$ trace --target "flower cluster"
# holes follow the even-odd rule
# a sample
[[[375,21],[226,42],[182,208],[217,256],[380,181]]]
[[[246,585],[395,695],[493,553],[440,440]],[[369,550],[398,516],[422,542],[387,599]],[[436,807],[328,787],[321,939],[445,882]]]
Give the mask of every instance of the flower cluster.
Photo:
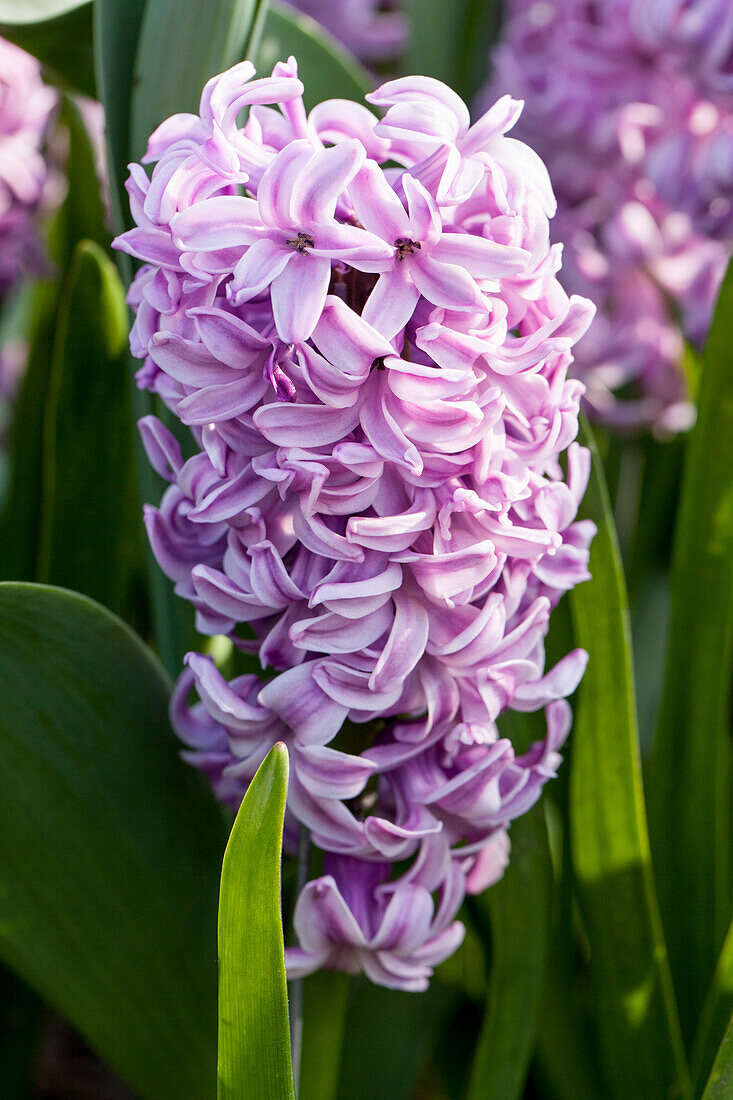
[[[41,267],[43,251],[38,238],[37,214],[47,188],[49,173],[41,148],[56,99],[54,91],[41,82],[39,63],[26,52],[0,38],[0,300],[9,293],[28,272]]]
[[[723,0],[512,0],[502,41],[495,51],[488,98],[503,90],[526,98],[528,105],[517,132],[540,152],[549,168],[560,208],[553,232],[565,245],[562,282],[569,290],[591,296],[599,308],[598,318],[576,352],[576,369],[588,387],[588,402],[596,415],[616,427],[652,426],[666,433],[689,427],[694,415],[683,367],[685,339],[699,347],[703,343],[733,235],[733,9]]]
[[[587,655],[575,650],[546,672],[544,642],[551,610],[564,592],[586,578],[592,523],[574,519],[589,473],[589,453],[575,442],[582,383],[568,379],[572,346],[591,322],[591,303],[566,296],[557,279],[561,251],[548,240],[554,200],[544,165],[526,145],[506,136],[521,106],[505,96],[473,126],[461,98],[435,80],[419,77],[390,81],[367,98],[384,112],[381,121],[362,104],[324,101],[307,115],[293,58],[262,80],[246,62],[207,83],[197,115],[172,116],[149,139],[152,176],[133,164],[128,187],[136,227],[119,238],[116,245],[144,262],[129,293],[136,315],[131,348],[144,361],[138,382],[158,393],[192,433],[197,452],[185,461],[174,437],[152,416],[140,422],[150,461],[169,484],[159,508],[146,508],[147,530],[157,561],[196,611],[201,633],[229,635],[237,652],[257,653],[263,672],[226,680],[210,656],[190,653],[172,704],[174,726],[221,799],[236,805],[266,752],[278,740],[288,743],[292,764],[286,833],[291,851],[303,827],[323,854],[322,873],[302,890],[293,919],[301,946],[288,950],[289,973],[296,976],[322,966],[366,973],[385,985],[418,991],[463,937],[455,915],[466,891],[480,891],[500,877],[508,857],[507,825],[531,806],[556,768],[570,722],[569,696],[582,676]],[[520,756],[499,729],[504,711],[546,711],[546,737]]]
[[[388,62],[400,56],[405,47],[407,36],[407,21],[403,13],[399,11],[400,3],[396,0],[387,3],[376,0],[291,0],[294,6],[318,22],[360,59],[370,65]]]

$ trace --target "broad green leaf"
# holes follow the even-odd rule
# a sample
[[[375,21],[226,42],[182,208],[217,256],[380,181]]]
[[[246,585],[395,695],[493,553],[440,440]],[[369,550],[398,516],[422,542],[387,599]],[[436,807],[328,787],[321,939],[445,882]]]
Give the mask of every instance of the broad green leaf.
[[[135,479],[133,427],[127,371],[127,310],[117,269],[100,248],[91,242],[82,242],[77,246],[60,304],[46,407],[41,518],[37,580],[82,591],[129,621],[131,588],[142,564],[141,530]]]
[[[594,520],[599,528],[591,549],[590,569],[593,579],[576,587],[570,596],[577,643],[588,650],[590,658],[575,710],[570,797],[571,847],[579,901],[588,936],[601,1057],[610,1097],[644,1096],[649,1100],[688,1095],[689,1086],[670,974],[655,891],[646,822],[639,755],[627,603],[622,568],[601,467],[595,452],[591,477],[581,514]]]
[[[591,1029],[583,977],[577,970],[577,961],[572,953],[555,955],[560,935],[551,940],[545,988],[540,1005],[537,1038],[535,1075],[543,1084],[540,1096],[548,1095],[556,1100],[572,1100],[603,1096],[593,1036]],[[564,930],[571,947],[570,927]]]
[[[349,975],[322,969],[304,979],[303,1022],[303,1035],[298,1100],[339,1100],[338,1085],[350,980]]]
[[[434,980],[426,992],[418,994],[383,988],[360,976],[352,981],[347,1014],[338,1094],[338,1100],[413,1100],[419,1077],[442,1029],[455,1011],[459,998],[455,990],[446,988]]]
[[[105,111],[105,131],[111,201],[116,232],[120,232],[132,225],[123,185],[128,175],[127,164],[131,161],[130,132],[130,102],[133,86],[133,72],[139,34],[146,0],[94,0],[94,62],[98,94]],[[132,268],[128,257],[120,258],[120,265],[127,283],[131,280]]]
[[[282,830],[288,783],[288,754],[284,743],[275,745],[258,770],[240,806],[225,853],[221,878],[218,930],[219,956],[219,1025],[218,1100],[239,1100],[260,1097],[270,1100],[292,1100],[294,1093],[292,1074],[280,894]]]
[[[0,964],[0,1095],[5,1100],[27,1100],[31,1075],[39,1041],[44,1012],[42,1003],[28,987],[11,971]]]
[[[328,98],[351,99],[362,103],[366,94],[373,89],[374,81],[362,65],[315,21],[291,8],[287,4],[273,3],[267,14],[257,53],[257,66],[261,75],[269,74],[275,63],[294,55],[298,62],[298,73],[305,86],[304,99],[307,109]]]
[[[410,25],[410,35],[406,61],[406,73],[430,76],[449,84],[453,82],[458,62],[456,28],[461,25],[466,0],[408,0],[407,7]]]
[[[534,1070],[534,1078],[542,1084],[540,1096],[548,1095],[554,1100],[577,1100],[581,1097],[600,1097],[604,1095],[595,1039],[592,1026],[590,978],[587,970],[585,945],[587,941],[573,892],[569,821],[569,776],[572,769],[573,735],[563,750],[564,761],[557,778],[542,797],[555,878],[551,934],[545,983],[539,1012]],[[547,662],[551,666],[574,646],[569,602],[566,598],[554,611],[547,643]]]
[[[59,215],[55,218],[51,228],[49,247],[60,276],[68,270],[75,245],[81,240],[91,240],[101,247],[108,250],[111,240],[102,199],[101,187],[96,168],[96,159],[85,124],[76,105],[68,97],[64,97],[60,113],[59,126],[68,133],[68,151],[65,168],[67,180],[67,194]]]
[[[6,16],[7,3],[0,5],[0,35],[29,52],[43,64],[45,78],[63,87],[96,98],[96,90],[92,51],[92,2],[86,0],[54,18],[50,18],[41,22],[15,24],[1,22]]]
[[[133,87],[133,69],[145,0],[95,0],[94,49],[97,81],[105,111],[108,167],[115,231],[122,232],[132,225],[124,184],[130,159],[130,99]],[[172,585],[162,572],[148,548],[146,555],[154,637],[157,651],[166,670],[174,677],[180,669],[182,653],[193,647],[190,607],[174,595]],[[157,503],[161,496],[162,482],[150,465],[137,433],[135,451],[138,484],[141,503]],[[152,413],[160,415],[161,411],[150,393],[140,390],[134,382],[133,375],[139,364],[129,356],[128,365],[134,421]],[[116,253],[115,257],[125,282],[128,286],[133,276],[132,260],[126,254]]]
[[[74,593],[37,584],[0,584],[0,875],[0,956],[61,1013],[68,1018],[144,1100],[212,1100],[216,1069],[216,898],[224,831],[222,818],[201,777],[182,762],[167,717],[169,684],[152,655],[126,626],[99,605]]]
[[[655,860],[684,1032],[691,1036],[731,917],[730,816],[730,733],[728,723],[731,659],[733,655],[733,371],[731,367],[731,341],[733,337],[733,265],[726,276],[703,358],[697,423],[688,441],[673,557],[671,622],[665,688],[650,775],[652,779],[650,809]]]
[[[502,18],[503,0],[464,0],[464,16],[462,24],[462,34],[458,50],[459,62],[456,73],[455,88],[464,99],[467,104],[471,105],[488,80],[491,72],[491,56],[492,48],[500,34]]]
[[[468,1091],[468,1100],[517,1100],[522,1094],[534,1045],[551,927],[552,868],[542,808],[538,806],[513,824],[511,830],[512,860],[501,881],[476,900],[481,916],[491,927],[492,960],[483,1023],[473,1063]]]
[[[227,69],[247,55],[253,25],[267,7],[266,0],[211,0],[206,4],[199,3],[181,4],[179,0],[147,0],[141,26],[135,63],[131,102],[131,157],[137,161],[144,154],[149,136],[163,120],[178,112],[197,112],[202,89],[209,78]]]
[[[733,1018],[731,1018],[720,1046],[701,1100],[730,1100],[733,1095]]]
[[[38,23],[61,16],[85,4],[89,0],[0,0],[0,23],[6,23],[15,25],[32,24]]]
[[[713,980],[701,1016],[692,1050],[691,1067],[696,1096],[701,1093],[716,1055],[716,1051],[733,1012],[733,925],[731,925],[718,960]]]
[[[488,78],[491,47],[500,29],[501,0],[407,0],[410,34],[404,68],[405,74],[421,74],[436,78],[451,86],[470,104]]]
[[[0,580],[33,580],[36,572],[42,488],[42,449],[45,402],[48,387],[58,301],[58,288],[52,282],[38,283],[34,293],[29,331],[29,347],[26,368],[17,396],[9,437],[9,467],[0,524]]]
[[[650,437],[641,442],[642,469],[634,531],[626,571],[630,602],[635,603],[650,574],[669,569],[671,544],[679,501],[680,479],[684,446],[680,438],[661,442]]]

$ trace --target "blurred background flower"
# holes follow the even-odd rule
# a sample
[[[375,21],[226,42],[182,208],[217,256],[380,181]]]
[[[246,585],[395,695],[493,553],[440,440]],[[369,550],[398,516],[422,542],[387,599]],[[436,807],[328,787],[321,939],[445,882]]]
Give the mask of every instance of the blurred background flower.
[[[408,35],[408,22],[399,0],[330,0],[290,0],[291,5],[318,22],[357,57],[371,67],[395,61],[403,53]]]
[[[42,82],[39,63],[26,52],[0,38],[0,296],[6,297],[29,272],[38,272],[43,264],[44,252],[39,237],[38,217],[49,182],[49,168],[43,153],[43,146],[51,115],[57,101],[57,93]]]
[[[698,350],[703,344],[733,235],[733,82],[731,75],[733,16],[729,5],[708,0],[508,0],[503,35],[492,56],[493,73],[485,100],[507,91],[527,101],[516,132],[540,152],[548,167],[559,202],[553,237],[565,244],[562,281],[567,290],[587,294],[598,306],[598,316],[578,348],[575,368],[588,386],[587,400],[594,415],[615,428],[652,427],[665,434],[689,427],[695,415],[685,370],[685,341]]]

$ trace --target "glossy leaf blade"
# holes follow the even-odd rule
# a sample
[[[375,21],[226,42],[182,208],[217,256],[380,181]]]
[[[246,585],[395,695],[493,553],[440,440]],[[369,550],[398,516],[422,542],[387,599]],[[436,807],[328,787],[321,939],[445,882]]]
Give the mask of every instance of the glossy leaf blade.
[[[46,408],[41,532],[39,542],[38,580],[68,587],[86,594],[129,621],[131,589],[142,565],[142,546],[135,477],[133,428],[127,376],[127,312],[124,295],[116,268],[98,246],[84,241],[77,247],[60,306]]]
[[[3,11],[8,5],[0,5],[0,35],[29,52],[43,64],[46,78],[64,87],[96,99],[96,85],[94,73],[92,50],[92,2],[86,1],[57,16],[40,22],[15,24],[3,22]]]
[[[9,435],[7,487],[0,522],[0,580],[34,580],[37,563],[40,519],[40,502],[42,494],[43,424],[55,329],[55,319],[58,302],[58,288],[49,281],[35,287],[29,329],[29,343],[27,365],[18,392]]]
[[[0,964],[0,1095],[6,1100],[28,1100],[29,1086],[39,1043],[44,1014],[43,1004],[35,995],[12,971]]]
[[[711,1070],[719,1044],[733,1012],[733,925],[731,925],[718,960],[714,976],[701,1016],[692,1050],[691,1061],[691,1070],[696,1094],[700,1093]]]
[[[273,3],[268,10],[257,52],[257,67],[262,76],[269,73],[276,62],[294,55],[298,62],[298,73],[305,86],[304,99],[307,109],[328,98],[350,99],[363,103],[364,97],[374,87],[374,82],[362,65],[313,20],[284,4]]]
[[[535,1040],[551,928],[552,870],[545,823],[541,807],[537,807],[513,824],[511,831],[512,853],[511,862],[502,880],[475,901],[480,912],[491,925],[492,960],[485,1012],[468,1088],[468,1100],[518,1100],[522,1095]]]
[[[246,1097],[266,1097],[270,1100],[292,1100],[294,1094],[292,1075],[280,894],[282,830],[288,783],[288,753],[283,743],[276,744],[259,768],[241,804],[223,859],[219,911],[219,1041],[218,1100],[242,1100]]]
[[[85,4],[89,0],[0,0],[0,23],[4,23],[20,25],[38,23],[61,16]]]
[[[455,1011],[459,998],[455,989],[448,989],[434,979],[426,992],[418,994],[388,989],[375,985],[362,975],[353,979],[347,1013],[338,1094],[338,1100],[414,1100],[420,1077],[430,1054],[437,1044],[440,1032]]]
[[[406,5],[410,26],[408,48],[404,68],[405,74],[421,74],[436,78],[448,84],[470,104],[488,78],[491,47],[499,32],[501,3],[497,0],[408,0]]]
[[[338,1100],[338,1085],[350,982],[350,975],[322,969],[304,979],[303,1034],[298,1100]]]
[[[652,837],[663,913],[667,926],[673,970],[686,1034],[693,1031],[731,915],[730,818],[730,784],[731,768],[728,718],[733,640],[733,375],[730,350],[733,337],[733,265],[726,276],[703,359],[697,423],[688,441],[673,558],[671,623],[664,693],[651,770],[654,798],[651,804]]]
[[[579,691],[574,720],[570,798],[571,847],[578,895],[588,935],[601,1057],[610,1097],[645,1096],[648,1100],[687,1095],[689,1088],[674,997],[653,879],[640,767],[627,602],[622,568],[601,467],[594,452],[591,478],[582,509],[583,516],[594,520],[599,531],[592,545],[590,567],[593,579],[576,587],[569,595],[577,643],[587,649],[591,658]]]
[[[701,1100],[729,1100],[733,1094],[733,1018],[731,1018],[716,1057],[714,1065]]]
[[[130,98],[132,93],[134,63],[145,0],[95,0],[94,49],[97,81],[105,110],[108,170],[115,227],[119,233],[130,227],[132,222],[124,186],[130,159]],[[146,553],[150,599],[156,649],[166,670],[174,677],[180,672],[182,653],[191,648],[192,618],[190,606],[174,595],[172,583],[162,573],[149,548]],[[137,434],[135,451],[140,503],[157,503],[161,497],[162,482],[149,463],[139,436]],[[133,378],[138,363],[129,356],[128,367],[134,420],[162,411],[150,393],[138,389]],[[133,265],[129,256],[117,252],[115,256],[125,284],[129,285],[133,276]]]
[[[127,176],[127,165],[131,159],[130,124],[130,100],[132,92],[135,57],[146,0],[94,0],[94,63],[98,94],[105,111],[105,132],[110,190],[115,227],[119,233],[131,225],[124,187]],[[123,270],[127,270],[126,282],[131,278],[132,267],[126,261]]]
[[[75,593],[39,585],[7,583],[0,585],[0,883],[0,956],[75,1025],[144,1100],[211,1100],[216,1073],[216,897],[224,830],[219,811],[201,778],[181,762],[167,719],[169,684],[153,656],[127,627],[97,604]]]

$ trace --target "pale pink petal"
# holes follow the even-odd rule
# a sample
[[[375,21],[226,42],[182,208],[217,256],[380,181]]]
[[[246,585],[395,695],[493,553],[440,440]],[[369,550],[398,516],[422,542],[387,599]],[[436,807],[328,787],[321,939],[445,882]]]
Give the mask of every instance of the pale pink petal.
[[[299,940],[306,950],[315,951],[321,950],[328,945],[347,944],[366,946],[364,936],[355,919],[342,897],[332,876],[325,876],[306,884],[299,897],[293,919],[294,927]]]
[[[517,274],[529,267],[530,253],[524,249],[512,246],[500,244],[474,235],[458,233],[444,233],[440,241],[431,249],[431,256],[442,263],[452,264],[463,268],[475,277],[495,280]]]
[[[285,343],[302,343],[311,336],[321,314],[328,290],[331,272],[331,261],[324,257],[291,252],[289,263],[274,276],[271,289],[272,310],[278,333]]]
[[[388,691],[397,684],[404,681],[414,668],[424,653],[428,638],[429,618],[425,606],[408,592],[400,590],[393,596],[395,608],[394,621],[389,636],[372,675],[370,683],[377,691]]]
[[[297,446],[306,443],[310,446],[322,446],[340,438],[358,424],[359,412],[352,408],[336,409],[323,405],[308,405],[275,401],[258,409],[254,416],[254,423],[267,439],[276,446]]]
[[[350,185],[349,192],[357,217],[366,230],[380,236],[392,244],[398,237],[410,237],[410,222],[407,212],[379,166],[374,161],[368,160]]]
[[[411,277],[412,265],[406,262],[396,263],[391,270],[381,274],[364,307],[362,314],[363,319],[376,329],[388,340],[393,339],[404,327],[412,315],[421,293]]]
[[[299,184],[299,177],[314,156],[315,150],[311,142],[301,139],[290,143],[278,154],[265,171],[257,189],[257,203],[262,221],[265,225],[289,230],[303,228],[296,225],[292,212],[292,203],[293,195]]]
[[[259,357],[263,351],[271,346],[269,341],[264,338],[245,322],[223,310],[211,307],[199,307],[189,310],[189,315],[194,317],[197,331],[207,349],[222,363],[234,368],[247,367]]]
[[[315,154],[302,172],[293,196],[292,213],[296,223],[303,226],[314,227],[330,221],[333,217],[338,197],[351,181],[365,160],[366,154],[360,141],[350,140],[320,151]]]
[[[281,274],[289,263],[296,255],[295,251],[284,243],[278,244],[269,239],[263,239],[250,246],[236,265],[228,290],[229,299],[233,305],[240,305],[254,297],[271,284],[276,277]]]
[[[407,173],[402,178],[402,183],[408,203],[410,222],[410,231],[408,236],[415,241],[434,245],[440,239],[442,228],[442,219],[435,201],[422,184]]]
[[[382,270],[393,259],[394,251],[392,247],[375,235],[355,226],[334,223],[315,227],[312,232],[314,244],[308,248],[310,253],[317,256],[326,256],[345,261],[361,270],[371,271]]]
[[[463,269],[454,265],[439,262],[428,255],[415,254],[410,259],[410,274],[420,293],[433,304],[457,311],[487,311],[487,303],[474,279]]]
[[[376,764],[364,758],[351,755],[325,746],[315,745],[304,746],[296,743],[294,751],[294,765],[300,780],[314,797],[348,799],[357,797],[376,770]]]
[[[171,220],[171,229],[174,241],[179,248],[194,251],[205,251],[222,249],[254,243],[267,231],[260,217],[256,200],[241,196],[219,196],[204,200],[173,216]]]

